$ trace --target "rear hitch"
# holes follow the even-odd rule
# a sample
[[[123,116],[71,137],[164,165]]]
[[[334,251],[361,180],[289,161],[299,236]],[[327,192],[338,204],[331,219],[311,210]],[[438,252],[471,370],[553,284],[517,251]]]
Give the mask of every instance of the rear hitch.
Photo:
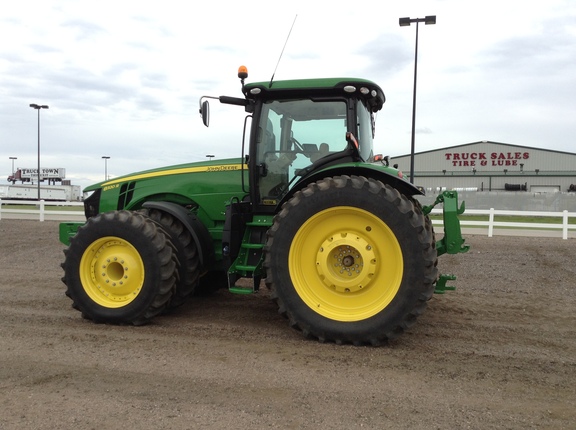
[[[458,208],[458,195],[456,191],[445,191],[438,196],[435,202],[431,205],[423,207],[423,213],[427,216],[438,203],[443,203],[443,213],[444,237],[436,242],[437,255],[439,256],[446,253],[451,254],[464,253],[468,251],[470,246],[464,244],[464,240],[462,237],[460,223],[458,216],[464,213],[465,209],[464,201]]]
[[[455,275],[445,274],[441,274],[436,282],[435,287],[434,293],[437,294],[443,294],[447,291],[453,291],[457,288],[454,286],[448,286],[447,287],[446,282],[450,280],[456,280],[456,276]]]

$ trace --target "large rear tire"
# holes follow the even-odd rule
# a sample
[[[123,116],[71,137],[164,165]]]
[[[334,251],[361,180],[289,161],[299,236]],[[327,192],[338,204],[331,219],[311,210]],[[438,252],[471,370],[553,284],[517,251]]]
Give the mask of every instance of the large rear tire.
[[[158,223],[140,213],[125,211],[116,211],[97,215],[89,219],[71,240],[70,245],[64,252],[66,257],[62,266],[65,272],[63,280],[67,287],[66,295],[72,299],[74,308],[80,311],[84,317],[99,323],[128,324],[142,325],[165,309],[174,293],[177,277],[177,261],[174,248],[167,234]]]
[[[298,192],[282,207],[269,231],[265,250],[266,280],[281,313],[289,319],[290,325],[319,340],[345,343],[378,345],[397,336],[413,323],[424,309],[433,292],[437,274],[436,263],[437,257],[432,231],[418,205],[395,189],[376,180],[353,176],[339,176],[318,181]]]

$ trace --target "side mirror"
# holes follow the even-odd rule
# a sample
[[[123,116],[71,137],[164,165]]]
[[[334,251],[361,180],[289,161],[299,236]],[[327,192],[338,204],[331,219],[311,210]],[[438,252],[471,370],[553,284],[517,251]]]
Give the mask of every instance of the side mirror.
[[[202,117],[203,124],[207,127],[209,126],[210,113],[209,110],[209,102],[206,100],[201,103],[200,113]]]

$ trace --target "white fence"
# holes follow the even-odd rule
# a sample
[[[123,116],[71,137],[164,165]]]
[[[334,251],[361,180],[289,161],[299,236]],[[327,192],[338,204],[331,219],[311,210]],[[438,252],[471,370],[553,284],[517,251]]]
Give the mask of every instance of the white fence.
[[[28,200],[4,200],[0,199],[0,219],[4,218],[19,219],[36,219],[40,221],[50,220],[69,221],[85,221],[84,210],[59,210],[47,209],[47,206],[66,207],[83,206],[83,202],[63,202]],[[33,209],[19,208],[13,208],[4,205],[33,205],[37,207]]]
[[[488,227],[488,238],[493,236],[495,227],[514,229],[544,230],[549,231],[561,230],[563,239],[568,239],[570,230],[576,232],[576,224],[569,224],[569,218],[576,218],[576,212],[569,212],[565,210],[561,212],[523,211],[496,210],[492,208],[488,210],[480,209],[466,209],[466,215],[488,215],[488,221],[460,220],[462,227]],[[0,199],[0,220],[3,216],[10,218],[47,220],[76,221],[81,222],[85,220],[84,211],[56,210],[46,210],[46,206],[83,206],[82,202],[49,202],[43,201],[5,200]],[[562,219],[562,223],[541,223],[494,221],[495,215],[510,216],[546,217]],[[36,209],[30,209],[3,207],[3,205],[35,205]],[[442,214],[442,209],[433,209],[432,214]],[[443,225],[443,220],[433,220],[434,225]],[[522,235],[522,231],[518,230],[518,235]]]
[[[460,220],[461,226],[488,227],[488,237],[494,236],[494,227],[499,227],[511,229],[549,230],[562,230],[562,239],[568,239],[569,234],[569,230],[576,231],[576,224],[569,224],[569,218],[576,218],[576,212],[569,212],[565,210],[561,212],[529,211],[521,211],[499,210],[492,208],[488,210],[480,209],[466,209],[465,215],[488,215],[488,221],[472,220]],[[495,215],[508,216],[544,217],[555,218],[560,218],[563,223],[547,223],[525,222],[494,221]],[[442,209],[433,209],[431,214],[442,214]],[[433,225],[443,225],[443,220],[433,220]]]

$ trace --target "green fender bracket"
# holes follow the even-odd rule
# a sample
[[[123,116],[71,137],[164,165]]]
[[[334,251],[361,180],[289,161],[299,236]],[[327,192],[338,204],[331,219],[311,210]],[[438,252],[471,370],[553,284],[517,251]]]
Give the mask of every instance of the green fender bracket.
[[[446,253],[451,254],[463,253],[468,251],[470,247],[464,244],[464,240],[462,237],[460,223],[458,216],[464,213],[465,209],[464,201],[458,208],[458,195],[456,191],[445,191],[437,197],[436,201],[432,205],[423,207],[423,213],[427,216],[438,203],[443,203],[443,213],[444,237],[440,240],[436,242],[436,247],[438,256],[442,255]]]
[[[70,238],[76,234],[78,230],[84,223],[59,223],[59,241],[66,245],[70,245]]]

